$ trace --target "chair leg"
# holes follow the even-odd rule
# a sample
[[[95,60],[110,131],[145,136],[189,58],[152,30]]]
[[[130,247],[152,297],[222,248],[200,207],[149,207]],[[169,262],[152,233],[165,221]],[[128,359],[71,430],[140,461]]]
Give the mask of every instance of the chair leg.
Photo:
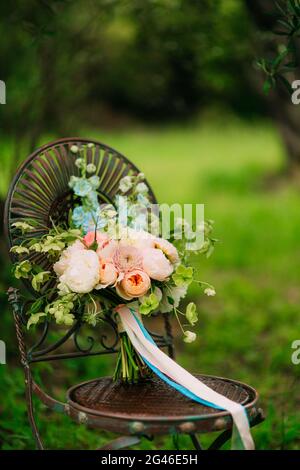
[[[44,450],[44,447],[42,442],[40,436],[34,416],[34,410],[32,396],[32,379],[30,371],[28,366],[25,366],[25,376],[26,394],[27,406],[28,416],[33,435],[37,446],[38,450]]]
[[[229,430],[226,430],[217,437],[212,443],[209,447],[208,450],[218,450],[231,438],[232,434],[232,429],[227,429]],[[264,421],[264,416],[262,410],[259,410],[259,412],[255,419],[251,421],[250,426],[251,428],[259,424]]]
[[[197,438],[196,434],[190,434],[190,437],[194,446],[196,450],[201,451],[199,450],[203,450],[203,449],[198,438]]]
[[[226,430],[219,435],[212,443],[208,448],[208,450],[218,450],[230,439],[232,434],[232,430],[230,429],[228,430]]]

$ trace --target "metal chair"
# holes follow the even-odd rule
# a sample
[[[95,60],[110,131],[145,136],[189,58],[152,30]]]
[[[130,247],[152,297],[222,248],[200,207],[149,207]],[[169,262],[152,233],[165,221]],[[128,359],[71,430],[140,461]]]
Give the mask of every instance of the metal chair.
[[[31,301],[35,300],[37,293],[33,291],[29,282],[23,281],[33,300],[24,300],[17,289],[11,287],[8,291],[9,299],[13,312],[21,361],[25,375],[25,386],[29,420],[38,449],[45,449],[36,424],[32,397],[34,393],[47,407],[55,411],[64,413],[77,422],[95,428],[116,433],[122,436],[105,445],[102,449],[118,449],[127,448],[138,443],[143,436],[152,438],[157,435],[178,433],[189,435],[195,448],[199,450],[201,446],[196,434],[219,431],[219,435],[208,449],[219,449],[232,435],[232,420],[229,413],[221,411],[198,404],[186,398],[157,378],[149,379],[139,384],[129,385],[113,381],[111,377],[97,378],[87,382],[77,384],[67,391],[66,402],[62,403],[44,391],[33,378],[32,370],[35,364],[41,362],[66,360],[91,356],[116,353],[118,349],[117,328],[109,314],[103,319],[110,331],[102,331],[99,341],[88,335],[88,347],[83,347],[81,340],[84,333],[84,326],[79,313],[75,324],[57,340],[53,342],[49,341],[49,333],[54,327],[47,322],[43,325],[39,338],[33,343],[26,338],[26,311]],[[139,171],[132,163],[117,151],[97,141],[75,138],[67,138],[50,143],[40,148],[28,157],[19,169],[11,184],[6,203],[4,223],[9,247],[22,242],[22,236],[11,226],[14,222],[28,218],[34,219],[36,224],[35,235],[39,236],[47,232],[52,220],[56,222],[65,221],[74,201],[68,183],[70,176],[79,174],[71,148],[75,145],[86,149],[88,162],[96,165],[101,182],[100,189],[102,201],[112,203],[122,177]],[[220,393],[245,406],[252,427],[264,420],[262,411],[258,406],[258,393],[248,385],[232,380],[210,376],[198,376],[208,385]],[[169,356],[174,357],[173,339],[168,316],[164,315],[164,335],[151,333],[158,346],[167,349]],[[50,267],[48,260],[40,254],[31,254],[31,259],[40,264],[46,269]],[[149,186],[151,198],[155,202],[155,196]],[[70,352],[70,340],[73,340],[73,348]],[[15,255],[11,253],[12,261],[16,261]]]

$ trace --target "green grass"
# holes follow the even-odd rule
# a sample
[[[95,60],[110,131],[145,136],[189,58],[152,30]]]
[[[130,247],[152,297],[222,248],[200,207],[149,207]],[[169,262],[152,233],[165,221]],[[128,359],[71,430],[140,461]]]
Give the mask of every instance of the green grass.
[[[197,328],[198,340],[191,345],[184,345],[178,336],[178,361],[191,371],[226,376],[245,381],[259,390],[263,407],[267,414],[267,420],[253,431],[258,449],[300,449],[300,411],[297,384],[300,378],[300,367],[291,363],[291,342],[300,338],[299,241],[300,226],[299,209],[299,190],[294,183],[267,178],[282,169],[284,154],[278,137],[273,128],[264,123],[248,124],[230,121],[216,124],[210,123],[188,127],[132,130],[120,132],[82,132],[82,136],[93,136],[120,150],[145,172],[160,202],[205,203],[206,218],[215,219],[215,235],[220,241],[213,256],[208,260],[200,258],[198,266],[201,277],[215,285],[218,295],[214,298],[205,298],[194,288],[191,295],[198,304],[200,321]],[[6,397],[0,404],[0,435],[4,448],[33,448],[33,443],[25,416],[22,377],[13,354],[15,349],[10,345],[11,353],[7,366],[0,366],[1,381],[0,386],[1,396]],[[42,429],[48,448],[93,448],[104,442],[109,436],[76,426],[67,419],[40,410]],[[58,383],[55,389],[59,397],[63,397],[65,388],[75,381],[110,373],[114,362],[105,358],[69,363],[64,371],[54,370]],[[12,336],[12,327],[9,314],[2,311],[3,323],[0,336],[3,340]],[[172,447],[172,440],[158,439],[156,444],[144,440],[142,448]],[[181,437],[182,448],[191,448],[188,439]],[[0,184],[3,189],[8,183],[4,174]]]

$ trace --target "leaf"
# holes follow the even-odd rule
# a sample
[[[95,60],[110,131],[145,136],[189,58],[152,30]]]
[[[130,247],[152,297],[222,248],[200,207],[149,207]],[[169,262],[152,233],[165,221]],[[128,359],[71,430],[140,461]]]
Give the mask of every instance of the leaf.
[[[289,53],[290,52],[288,48],[286,48],[274,59],[272,63],[274,68],[277,69],[280,64]]]
[[[28,321],[27,324],[27,329],[31,328],[30,327],[30,326],[35,325],[39,322],[40,318],[47,316],[45,312],[40,312],[32,315],[31,316]]]
[[[38,299],[34,302],[32,303],[30,308],[28,312],[29,315],[31,315],[35,314],[40,311],[43,305],[44,301],[41,297],[40,299]]]

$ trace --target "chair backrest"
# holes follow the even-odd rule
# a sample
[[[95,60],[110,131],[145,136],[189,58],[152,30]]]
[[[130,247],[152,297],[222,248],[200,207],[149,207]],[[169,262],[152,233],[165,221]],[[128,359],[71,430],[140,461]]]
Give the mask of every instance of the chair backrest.
[[[15,222],[27,219],[34,221],[35,230],[30,232],[30,236],[39,237],[47,232],[53,222],[66,222],[74,201],[72,192],[68,185],[69,180],[72,175],[79,175],[79,170],[75,164],[74,148],[86,153],[87,162],[96,165],[96,174],[100,177],[99,197],[101,202],[113,204],[118,188],[120,179],[127,175],[132,175],[139,172],[136,166],[120,153],[106,145],[91,139],[67,138],[52,142],[39,148],[27,158],[18,170],[11,184],[6,201],[4,223],[4,227],[9,247],[21,243],[26,234],[22,235],[11,226]],[[43,325],[41,335],[37,342],[27,350],[27,362],[34,362],[75,357],[86,355],[96,355],[111,352],[116,352],[118,337],[116,327],[109,314],[103,319],[113,334],[108,343],[107,336],[105,329],[97,341],[90,335],[86,337],[88,345],[82,346],[79,339],[84,327],[80,319],[58,340],[51,344],[45,345],[51,325],[47,322]],[[10,300],[20,323],[26,324],[26,309],[30,301],[20,304],[17,292],[10,290]],[[167,316],[165,318],[166,335],[153,335],[159,346],[167,346],[171,355],[173,351],[171,332]],[[45,255],[38,253],[29,254],[30,261],[38,264],[47,270],[50,266],[50,262]],[[74,352],[57,352],[64,343],[72,336],[75,348]],[[39,295],[32,288],[30,283],[25,279],[24,284],[33,297]],[[149,187],[151,201],[156,204],[156,200],[150,185],[146,183]],[[13,262],[17,261],[16,255],[10,253]]]

